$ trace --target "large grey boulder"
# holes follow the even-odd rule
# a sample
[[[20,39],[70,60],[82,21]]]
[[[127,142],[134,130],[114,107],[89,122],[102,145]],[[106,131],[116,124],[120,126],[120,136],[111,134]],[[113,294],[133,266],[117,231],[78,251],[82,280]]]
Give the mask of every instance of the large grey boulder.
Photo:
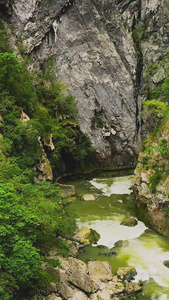
[[[76,270],[78,270],[84,273],[86,273],[87,269],[87,265],[82,261],[78,259],[71,257],[70,256],[68,260],[69,266],[69,267],[67,271],[68,274],[72,273]]]
[[[89,262],[88,263],[88,273],[94,281],[98,282],[99,280],[102,281],[107,281],[112,280],[112,271],[110,266],[108,262],[104,261],[91,261]]]
[[[69,281],[78,288],[79,288],[87,293],[92,293],[96,292],[99,288],[99,287],[92,278],[88,275],[84,273],[80,270],[74,270],[74,272],[70,274],[69,275]]]

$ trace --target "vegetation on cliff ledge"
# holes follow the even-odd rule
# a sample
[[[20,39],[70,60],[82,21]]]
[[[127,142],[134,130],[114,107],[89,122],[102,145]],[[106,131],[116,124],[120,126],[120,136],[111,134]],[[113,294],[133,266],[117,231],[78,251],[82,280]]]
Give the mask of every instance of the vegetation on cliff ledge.
[[[169,158],[169,75],[169,58],[167,55],[162,61],[149,67],[147,70],[148,79],[151,76],[155,76],[155,79],[158,74],[165,73],[166,78],[160,81],[152,91],[149,91],[149,100],[147,100],[143,103],[144,111],[144,116],[146,123],[146,128],[151,132],[148,138],[145,139],[143,143],[143,148],[140,154],[139,164],[137,170],[138,172],[140,168],[140,174],[143,173],[147,174],[147,182],[149,185],[149,189],[152,194],[155,194],[157,190],[157,186],[161,186],[161,193],[163,189],[167,201],[169,197],[168,187],[167,181],[169,177],[169,166],[168,162]]]
[[[61,161],[63,151],[77,162],[82,161],[90,150],[90,146],[86,137],[80,131],[76,119],[76,109],[73,96],[66,93],[65,86],[60,83],[56,83],[50,75],[50,70],[46,68],[39,73],[34,72],[30,73],[23,62],[13,54],[8,43],[8,39],[2,26],[0,32],[1,43],[0,48],[0,299],[6,300],[11,299],[19,299],[31,296],[41,290],[45,290],[51,280],[55,282],[58,278],[51,273],[50,264],[55,264],[59,262],[50,262],[46,272],[40,268],[44,256],[53,245],[58,248],[58,253],[64,256],[68,255],[68,247],[62,238],[71,236],[75,228],[75,219],[73,210],[60,194],[60,190],[56,184],[44,181],[40,182],[37,179],[40,172],[37,167],[41,162],[43,153],[42,146],[50,135],[54,146],[54,150],[50,152],[50,162],[54,168]],[[26,122],[21,122],[20,117],[23,110],[29,117]]]

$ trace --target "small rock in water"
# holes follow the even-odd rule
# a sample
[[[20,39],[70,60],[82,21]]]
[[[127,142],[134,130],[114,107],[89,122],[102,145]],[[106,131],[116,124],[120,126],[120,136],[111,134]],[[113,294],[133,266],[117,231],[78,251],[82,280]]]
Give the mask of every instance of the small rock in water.
[[[102,249],[106,249],[107,247],[103,245],[97,245],[97,248]]]
[[[113,251],[103,254],[108,257],[115,256],[118,254],[114,251]]]
[[[133,227],[137,225],[138,223],[138,221],[134,218],[129,218],[131,217],[125,219],[121,222],[121,226],[122,225],[130,227]]]
[[[128,241],[126,240],[121,240],[117,241],[114,245],[114,248],[119,248],[124,247],[128,245]]]
[[[82,196],[82,200],[87,201],[95,201],[96,199],[96,197],[92,194],[85,194]]]
[[[122,204],[123,202],[124,201],[120,199],[116,201],[119,203]]]
[[[78,252],[80,253],[84,253],[85,252],[84,248],[80,248]]]
[[[169,260],[165,260],[163,263],[165,267],[169,268]]]

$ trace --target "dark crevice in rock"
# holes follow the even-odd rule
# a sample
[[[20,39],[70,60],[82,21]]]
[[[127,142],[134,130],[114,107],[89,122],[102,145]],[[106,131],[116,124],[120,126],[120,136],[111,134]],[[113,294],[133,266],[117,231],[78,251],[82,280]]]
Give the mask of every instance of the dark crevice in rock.
[[[6,19],[10,17],[12,13],[12,8],[13,0],[10,1],[0,0],[0,18],[2,17],[3,19],[7,18]]]
[[[44,34],[40,42],[38,45],[36,45],[28,52],[32,53],[37,52],[40,50],[41,44],[43,44],[43,43],[46,39],[49,45],[50,41],[51,40],[54,44],[55,38],[54,36],[55,34],[53,26],[53,22],[55,19],[58,23],[61,22],[61,16],[67,13],[72,8],[75,3],[75,0],[68,0],[63,6],[57,13],[53,19],[52,24],[48,26],[48,28]],[[33,14],[33,16],[28,21],[35,22],[37,18],[37,12],[36,10]],[[39,19],[39,14],[38,17]]]
[[[0,11],[2,14],[4,18],[4,14],[6,17],[8,14],[8,8],[2,4],[0,2]]]
[[[140,43],[141,43],[141,38],[138,31],[139,26],[143,26],[141,24],[141,0],[139,0],[138,7],[138,14],[136,19],[134,15],[132,27],[132,36],[136,53],[137,61],[136,71],[136,75],[134,83],[135,88],[134,89],[134,96],[136,104],[136,130],[135,139],[138,139],[140,133],[141,123],[140,116],[141,110],[140,105],[141,107],[140,100],[140,92],[142,87],[143,81],[143,56]]]
[[[54,33],[53,26],[51,26],[51,27],[45,34],[41,40],[41,42],[37,45],[35,45],[33,49],[32,48],[29,54],[34,53],[34,54],[40,51],[41,46],[45,40],[46,42],[47,40],[48,45],[50,43],[50,39],[53,40],[54,43]]]

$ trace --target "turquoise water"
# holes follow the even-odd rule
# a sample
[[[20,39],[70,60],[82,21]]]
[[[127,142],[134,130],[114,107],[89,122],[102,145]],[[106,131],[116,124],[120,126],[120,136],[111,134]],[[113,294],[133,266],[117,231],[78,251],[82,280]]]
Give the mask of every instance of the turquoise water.
[[[120,177],[101,177],[88,180],[81,179],[67,183],[75,185],[77,196],[77,213],[78,217],[77,222],[79,228],[84,227],[89,227],[94,229],[101,235],[97,245],[85,247],[84,252],[79,254],[79,258],[86,262],[91,259],[101,260],[109,262],[112,268],[113,273],[116,273],[118,267],[133,266],[136,268],[137,274],[135,281],[143,281],[143,293],[131,299],[155,299],[164,300],[169,299],[169,269],[164,265],[164,261],[169,260],[169,239],[161,236],[155,232],[146,227],[144,223],[138,220],[138,224],[132,228],[120,224],[127,217],[132,217],[137,219],[136,215],[135,204],[131,188],[133,181],[133,175]],[[86,193],[91,193],[95,195],[97,199],[96,201],[86,202],[81,200],[81,195]]]

